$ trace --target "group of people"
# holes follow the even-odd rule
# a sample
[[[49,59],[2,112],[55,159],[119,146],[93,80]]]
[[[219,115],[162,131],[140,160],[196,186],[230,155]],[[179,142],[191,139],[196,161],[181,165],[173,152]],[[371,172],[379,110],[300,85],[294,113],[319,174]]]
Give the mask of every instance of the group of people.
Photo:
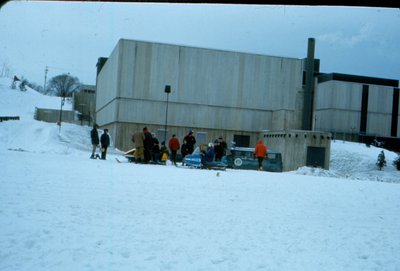
[[[110,145],[110,137],[108,133],[108,129],[104,129],[104,131],[100,138],[99,137],[98,130],[96,130],[100,127],[96,124],[94,124],[93,128],[91,131],[91,136],[92,150],[91,159],[95,159],[99,158],[103,160],[107,160],[106,159],[107,150]],[[101,156],[100,157],[97,153],[96,155],[96,150],[99,145],[100,145]]]
[[[179,152],[180,150],[182,159],[186,156],[193,153],[196,143],[196,139],[191,129],[184,137],[182,145],[174,133],[167,143],[163,142],[161,144],[161,148],[159,151],[158,141],[149,131],[145,126],[142,131],[135,132],[132,136],[132,141],[135,145],[135,163],[147,163],[151,161],[156,162],[170,160],[176,166],[178,150]],[[219,137],[212,145],[208,153],[208,159],[220,161],[226,153],[227,145],[223,138]]]
[[[160,147],[158,139],[150,133],[150,132],[146,126],[142,130],[134,133],[131,139],[134,144],[136,149],[134,154],[136,163],[147,163],[151,161],[157,162],[162,161],[166,161],[169,157],[173,164],[176,165],[176,158],[178,152],[180,149],[182,158],[189,154],[193,153],[196,140],[191,129],[183,140],[183,144],[181,145],[179,140],[174,133],[170,139],[168,140],[168,148],[163,140]],[[107,150],[110,145],[110,137],[108,133],[108,129],[104,129],[103,133],[100,138],[97,129],[100,127],[95,123],[91,131],[92,153],[90,158],[94,159],[99,158],[106,161]],[[209,143],[207,151],[204,151],[204,158],[206,162],[217,161],[221,161],[222,157],[226,154],[227,144],[221,136],[212,143]],[[263,159],[268,157],[267,148],[261,138],[255,146],[254,157],[258,159],[259,170],[262,170]],[[95,153],[98,146],[100,146],[101,156]]]
[[[140,131],[136,132],[133,134],[131,139],[134,144],[136,149],[134,154],[136,163],[147,163],[151,161],[157,162],[160,161],[164,161],[168,158],[169,153],[164,141],[161,144],[161,149],[159,145],[159,141],[156,137],[151,134],[147,127],[145,127]]]
[[[176,166],[176,159],[178,151],[181,150],[182,157],[193,152],[196,141],[195,137],[193,135],[193,131],[189,131],[189,132],[184,138],[182,146],[179,140],[174,133],[168,141],[168,146],[164,140],[161,144],[161,149],[159,146],[159,142],[157,138],[151,134],[147,127],[143,127],[142,131],[138,131],[133,134],[131,139],[135,146],[135,163],[147,163],[151,161],[155,162],[164,161],[170,158],[170,159]]]
[[[222,137],[220,137],[213,142],[215,143],[209,143],[208,146],[207,150],[203,150],[202,152],[203,158],[204,156],[204,161],[208,162],[217,161],[221,161],[223,156],[227,155],[226,154],[227,147],[227,143],[224,141]]]

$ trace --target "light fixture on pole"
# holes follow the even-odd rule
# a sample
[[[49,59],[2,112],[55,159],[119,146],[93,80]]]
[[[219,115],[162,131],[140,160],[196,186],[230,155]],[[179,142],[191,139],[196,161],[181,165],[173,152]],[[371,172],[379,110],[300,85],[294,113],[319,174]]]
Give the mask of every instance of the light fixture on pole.
[[[167,95],[166,112],[165,124],[164,137],[164,141],[166,145],[167,143],[167,128],[168,112],[168,106],[169,98],[169,94],[171,91],[171,87],[170,85],[166,85],[164,91]]]

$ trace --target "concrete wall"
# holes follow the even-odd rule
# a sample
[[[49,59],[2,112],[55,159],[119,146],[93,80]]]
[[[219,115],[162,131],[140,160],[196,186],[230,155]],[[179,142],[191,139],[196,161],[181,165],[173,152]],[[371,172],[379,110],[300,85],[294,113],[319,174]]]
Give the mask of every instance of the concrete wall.
[[[94,120],[95,110],[95,93],[83,92],[78,92],[73,94],[73,109],[80,112],[82,115],[83,121],[89,125],[92,125]]]
[[[318,84],[315,99],[315,130],[355,134],[360,134],[361,111],[362,91],[365,84],[332,80]],[[367,120],[367,134],[375,134],[381,136],[390,136],[391,132],[392,109],[393,95],[393,87],[373,85],[369,85]],[[400,131],[398,127],[398,136]]]
[[[110,57],[104,65],[97,78],[97,83],[96,100],[95,98],[96,106],[96,118],[99,125],[104,125],[111,121],[116,121],[116,113],[115,108],[117,108],[116,103],[116,98],[118,97],[119,85],[120,81],[119,79],[120,63],[119,65],[121,54],[120,44],[117,44]],[[110,108],[109,110],[105,109],[108,107],[114,107],[114,111],[111,113]],[[108,116],[110,113],[113,115],[111,118]]]
[[[107,125],[116,122],[126,125],[130,123],[163,128],[165,121],[166,101],[167,97],[164,91],[165,85],[170,85],[172,90],[169,96],[168,125],[187,132],[188,128],[197,130],[214,131],[233,134],[240,130],[253,135],[264,129],[299,129],[301,125],[299,117],[301,110],[301,104],[298,100],[302,98],[302,77],[303,65],[302,60],[297,59],[240,53],[172,45],[126,40],[120,40],[98,76],[97,99],[97,122],[101,125]],[[116,141],[117,146],[125,146],[124,140],[131,137],[126,129],[120,129],[122,136],[118,135]]]
[[[329,169],[330,154],[331,148],[330,144],[331,142],[331,134],[324,132],[296,130],[289,130],[285,131],[265,131],[260,134],[260,138],[263,138],[268,149],[282,153],[283,171],[292,171],[307,165],[307,157],[308,147],[316,147],[325,149],[324,165],[323,168],[327,170]]]
[[[381,136],[385,136],[389,137],[391,134],[392,108],[393,94],[393,88],[386,87],[382,86],[378,86],[370,85],[369,88],[368,111],[367,122],[367,134],[376,134]]]
[[[315,104],[315,129],[323,131],[354,131],[358,133],[360,128],[362,86],[362,84],[354,84],[346,82],[334,81],[327,81],[329,82],[319,83],[316,89]]]
[[[43,121],[52,123],[56,123],[59,122],[60,118],[60,110],[52,109],[35,108],[35,112],[34,119],[39,121]],[[79,124],[79,119],[78,121],[77,113],[74,111],[63,110],[62,113],[61,117],[61,121],[64,122],[70,123]]]

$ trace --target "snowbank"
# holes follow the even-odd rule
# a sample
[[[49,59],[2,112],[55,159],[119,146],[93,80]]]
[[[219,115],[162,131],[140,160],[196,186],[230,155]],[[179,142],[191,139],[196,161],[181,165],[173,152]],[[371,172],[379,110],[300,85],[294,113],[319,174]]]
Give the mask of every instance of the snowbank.
[[[289,173],[276,173],[240,170],[212,171],[169,166],[127,164],[119,150],[112,149],[105,161],[89,159],[91,151],[89,127],[67,124],[63,124],[61,132],[56,124],[34,121],[31,108],[50,97],[20,92],[0,84],[0,115],[14,113],[24,117],[19,121],[0,122],[0,162],[2,169],[0,180],[0,270],[83,270],[219,270],[380,270],[395,271],[400,265],[400,230],[400,175],[391,164],[396,154],[385,151],[388,167],[379,172],[374,165],[381,149],[348,142],[332,142],[331,169],[327,171],[318,169],[304,168]],[[115,162],[117,156],[123,163]]]

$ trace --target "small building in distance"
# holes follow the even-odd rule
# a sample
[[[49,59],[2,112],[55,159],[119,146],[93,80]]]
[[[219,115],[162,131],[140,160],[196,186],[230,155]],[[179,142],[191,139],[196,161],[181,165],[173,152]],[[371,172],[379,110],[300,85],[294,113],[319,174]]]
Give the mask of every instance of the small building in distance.
[[[91,126],[95,120],[95,114],[96,86],[92,85],[82,85],[79,92],[74,92],[72,102],[73,100],[73,110],[79,112],[79,121],[83,124]]]
[[[292,171],[304,166],[323,168],[324,169],[329,170],[329,166],[331,150],[331,141],[332,137],[331,133],[314,131],[296,130],[288,130],[284,131],[263,131],[260,135],[267,147],[267,148],[281,153],[282,157],[283,171]]]

